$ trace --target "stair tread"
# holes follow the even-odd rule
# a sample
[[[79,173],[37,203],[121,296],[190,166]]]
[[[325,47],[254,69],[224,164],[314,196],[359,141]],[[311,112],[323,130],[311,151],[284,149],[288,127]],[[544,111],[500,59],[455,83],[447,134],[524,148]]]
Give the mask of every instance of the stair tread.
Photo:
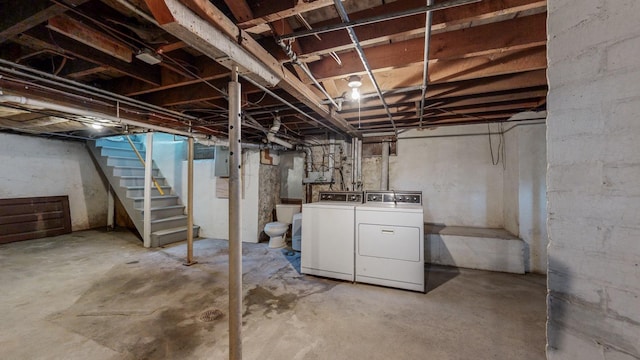
[[[159,219],[151,220],[152,223],[159,223],[169,221],[184,219],[188,218],[187,217],[186,215],[178,215],[176,216],[168,217]]]
[[[144,176],[125,175],[124,175],[120,176],[118,176],[119,178],[130,179],[144,179]],[[156,179],[164,179],[164,177],[162,176],[152,176]]]
[[[157,207],[153,207],[152,206],[151,211],[155,211],[167,209],[183,208],[186,206],[182,205],[169,205],[165,206]],[[141,208],[135,208],[138,210],[143,211],[143,209]]]
[[[187,230],[187,226],[181,226],[183,227],[178,227],[174,228],[159,230],[152,233],[152,234],[160,236],[165,235],[171,234]],[[193,225],[194,230],[195,229],[200,227],[197,225]]]
[[[142,190],[144,189],[144,185],[133,185],[129,186],[124,186],[122,187],[128,190]],[[161,188],[165,188],[169,189],[172,187],[169,185],[160,185]]]
[[[169,195],[163,195],[151,196],[151,198],[152,200],[157,199],[176,198],[177,198],[179,197],[176,195],[167,194]],[[129,199],[136,200],[144,200],[144,196],[140,197],[129,197]]]

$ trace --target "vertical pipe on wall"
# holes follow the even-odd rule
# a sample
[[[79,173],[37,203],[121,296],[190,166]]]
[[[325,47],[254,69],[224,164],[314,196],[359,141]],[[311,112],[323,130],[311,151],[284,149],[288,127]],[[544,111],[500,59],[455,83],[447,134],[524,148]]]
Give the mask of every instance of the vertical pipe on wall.
[[[381,190],[388,190],[389,188],[388,184],[389,174],[389,144],[386,140],[381,143],[382,147],[381,173],[381,177],[380,184]]]
[[[143,223],[143,239],[144,247],[151,247],[151,199],[152,183],[153,179],[152,176],[153,162],[152,158],[153,146],[153,132],[147,132],[145,148],[146,152],[145,158],[144,187],[143,214],[144,212]]]
[[[358,190],[363,190],[362,177],[362,140],[358,139],[357,142],[357,180]]]
[[[241,113],[241,105],[240,100],[241,86],[238,80],[237,67],[233,65],[231,82],[229,84],[229,194],[229,280],[229,360],[242,360],[242,339],[241,335],[242,317],[242,255],[241,232],[241,180],[240,176],[241,158]]]
[[[188,189],[187,196],[187,257],[185,265],[191,266],[196,263],[193,259],[193,189],[193,185],[194,181],[193,177],[194,147],[194,139],[191,137],[188,138],[188,163],[187,186]]]
[[[356,157],[355,154],[356,138],[352,138],[351,143],[350,149],[351,155],[350,153],[351,159],[351,189],[352,191],[356,191],[355,181],[356,177],[355,170]]]

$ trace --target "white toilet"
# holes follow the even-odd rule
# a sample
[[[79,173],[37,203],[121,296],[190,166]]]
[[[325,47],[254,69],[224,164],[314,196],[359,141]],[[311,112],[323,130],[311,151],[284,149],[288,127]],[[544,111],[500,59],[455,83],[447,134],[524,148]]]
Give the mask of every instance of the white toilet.
[[[265,225],[264,232],[270,237],[269,244],[269,248],[280,248],[286,246],[285,236],[289,226],[292,223],[293,215],[301,212],[301,205],[285,204],[276,204],[276,210],[277,222],[272,222]]]

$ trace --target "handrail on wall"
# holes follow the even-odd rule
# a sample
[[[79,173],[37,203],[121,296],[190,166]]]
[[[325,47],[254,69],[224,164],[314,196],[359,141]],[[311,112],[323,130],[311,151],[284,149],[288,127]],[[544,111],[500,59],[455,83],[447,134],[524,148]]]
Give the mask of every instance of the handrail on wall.
[[[126,138],[134,151],[142,165],[146,167],[145,162],[138,150],[130,138],[129,135],[125,135]],[[165,195],[164,191],[163,191],[158,183],[154,177],[152,175],[152,180],[155,186],[161,195]]]

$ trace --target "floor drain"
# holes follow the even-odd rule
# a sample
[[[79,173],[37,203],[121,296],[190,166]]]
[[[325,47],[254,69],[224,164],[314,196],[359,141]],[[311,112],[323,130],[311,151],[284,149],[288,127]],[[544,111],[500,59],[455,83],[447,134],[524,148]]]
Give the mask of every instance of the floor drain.
[[[200,321],[207,322],[211,322],[219,319],[223,317],[223,312],[218,309],[211,309],[213,310],[208,310],[203,312],[199,317]]]

